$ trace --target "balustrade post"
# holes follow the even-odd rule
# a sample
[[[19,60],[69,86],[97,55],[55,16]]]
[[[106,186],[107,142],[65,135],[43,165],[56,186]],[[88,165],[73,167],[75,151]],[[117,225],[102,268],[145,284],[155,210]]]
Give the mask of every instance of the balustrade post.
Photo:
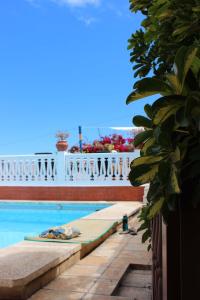
[[[65,153],[67,152],[63,151],[58,151],[56,154],[56,171],[57,169],[56,175],[57,173],[56,180],[59,185],[60,185],[64,183],[65,183]]]

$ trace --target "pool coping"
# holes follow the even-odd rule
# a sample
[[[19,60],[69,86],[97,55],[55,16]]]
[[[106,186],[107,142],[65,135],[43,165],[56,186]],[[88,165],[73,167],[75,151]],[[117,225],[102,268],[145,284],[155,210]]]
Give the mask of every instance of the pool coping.
[[[42,243],[33,241],[34,245],[29,241],[24,241],[0,250],[0,299],[27,299],[32,294],[50,281],[54,279],[68,268],[85,254],[81,254],[81,246],[76,244],[58,244],[54,243],[54,246],[50,246],[51,242]],[[124,214],[131,216],[138,212],[142,205],[141,202],[116,202],[110,206],[101,210],[88,215],[80,219],[88,220],[88,221],[95,218],[101,222],[101,220],[114,220],[120,223]],[[113,231],[108,233],[105,237],[101,239],[89,249],[89,253],[111,235]],[[1,273],[1,264],[7,271],[7,279],[3,278],[5,275]],[[37,265],[35,268],[34,263],[36,258],[41,260],[41,264],[37,261]],[[33,269],[28,270],[28,260]],[[17,258],[16,263],[13,264],[13,256]],[[19,274],[14,274],[12,270],[18,270]],[[49,260],[45,258],[45,252],[48,256]],[[55,256],[55,248],[57,252],[57,256]],[[19,268],[21,263],[22,270]],[[23,265],[26,260],[26,266]],[[6,298],[6,294],[8,294],[8,298]],[[49,259],[51,255],[52,259]],[[23,268],[25,268],[23,273]]]

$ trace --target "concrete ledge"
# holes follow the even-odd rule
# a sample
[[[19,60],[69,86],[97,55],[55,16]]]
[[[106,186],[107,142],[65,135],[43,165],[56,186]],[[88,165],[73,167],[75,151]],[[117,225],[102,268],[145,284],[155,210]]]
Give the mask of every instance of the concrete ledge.
[[[0,250],[0,299],[9,300],[15,299],[16,300],[22,300],[26,299],[39,289],[55,278],[80,259],[80,245],[47,243],[29,242],[24,241],[13,246]]]
[[[121,222],[123,217],[125,214],[129,217],[137,213],[142,206],[142,203],[138,201],[134,201],[136,202],[125,202],[117,203],[113,205],[96,212],[93,213],[85,217],[82,218],[84,219],[88,219],[103,220],[116,221],[119,223]]]
[[[63,201],[61,200],[74,201],[143,201],[144,187],[120,186],[104,186],[98,187],[94,186],[88,187],[67,187],[59,186],[55,187],[49,186],[12,186],[0,186],[0,199],[7,200],[51,200],[55,200]]]

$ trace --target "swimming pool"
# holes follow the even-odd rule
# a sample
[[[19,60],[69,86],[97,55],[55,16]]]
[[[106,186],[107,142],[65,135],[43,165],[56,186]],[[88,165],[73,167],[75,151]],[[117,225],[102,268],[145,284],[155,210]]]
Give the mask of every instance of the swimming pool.
[[[25,235],[33,235],[38,234],[43,231],[53,226],[58,226],[67,223],[85,216],[93,212],[110,206],[109,204],[103,204],[99,203],[95,204],[91,203],[45,203],[39,202],[35,203],[31,202],[23,202],[19,203],[15,202],[0,202],[0,248],[2,248],[23,240]]]

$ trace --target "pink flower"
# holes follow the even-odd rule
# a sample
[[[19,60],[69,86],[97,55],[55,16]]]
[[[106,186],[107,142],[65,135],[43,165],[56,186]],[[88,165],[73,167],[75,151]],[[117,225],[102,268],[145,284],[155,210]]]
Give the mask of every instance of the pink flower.
[[[100,142],[104,145],[105,144],[111,144],[111,142],[112,142],[110,137],[106,136],[104,137],[102,137],[102,141]]]
[[[122,137],[122,135],[113,134],[111,139],[114,145],[115,144],[125,144],[126,140]]]
[[[127,138],[127,140],[128,144],[132,144],[134,141],[134,139],[132,138]]]

